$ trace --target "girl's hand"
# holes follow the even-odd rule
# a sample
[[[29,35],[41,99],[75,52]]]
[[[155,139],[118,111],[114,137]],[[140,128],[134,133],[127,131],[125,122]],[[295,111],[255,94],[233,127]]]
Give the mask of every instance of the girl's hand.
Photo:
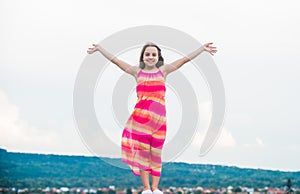
[[[95,44],[91,44],[94,46],[92,48],[88,48],[87,53],[89,54],[93,54],[95,52],[100,50],[99,47],[99,45]]]
[[[205,51],[209,52],[212,56],[213,55],[217,52],[216,47],[210,45],[214,44],[211,42],[212,43],[207,43],[203,45],[204,52]]]

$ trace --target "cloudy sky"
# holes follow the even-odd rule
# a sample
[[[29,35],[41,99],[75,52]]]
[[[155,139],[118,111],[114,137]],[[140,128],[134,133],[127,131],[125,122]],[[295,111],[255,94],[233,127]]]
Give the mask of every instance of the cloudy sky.
[[[156,0],[150,1],[37,1],[15,1],[1,0],[0,5],[0,132],[0,147],[14,152],[51,153],[67,155],[93,155],[86,147],[76,127],[73,114],[73,90],[76,77],[82,63],[87,56],[87,48],[116,32],[135,26],[150,25],[158,25],[171,27],[187,33],[202,43],[213,41],[218,47],[218,52],[213,58],[222,76],[226,95],[226,117],[221,136],[217,143],[209,153],[203,157],[198,156],[202,138],[209,121],[211,103],[208,91],[201,76],[188,76],[196,91],[204,90],[199,105],[199,111],[203,116],[201,126],[202,128],[189,147],[176,161],[207,164],[218,164],[243,167],[300,171],[300,120],[300,84],[300,54],[300,14],[297,9],[297,1],[258,0],[250,1],[229,0],[225,1],[173,1],[169,0],[161,1]],[[169,97],[172,106],[168,106],[168,140],[177,132],[180,119],[180,103],[170,88]],[[113,122],[109,111],[105,120],[111,120],[110,124],[102,124],[110,128],[116,128],[112,135],[108,130],[106,134],[117,142],[122,130],[119,125]],[[102,81],[110,83],[112,89],[114,85],[111,77],[121,75],[119,69],[113,65],[108,68]],[[137,63],[139,49],[122,54],[121,58],[131,63]],[[96,94],[95,108],[98,115],[102,114],[99,108],[102,90],[109,94],[99,82]],[[165,56],[167,63],[180,56],[166,49]],[[181,71],[187,75],[193,75],[192,65],[182,67]],[[129,111],[136,95],[132,93],[128,102]]]

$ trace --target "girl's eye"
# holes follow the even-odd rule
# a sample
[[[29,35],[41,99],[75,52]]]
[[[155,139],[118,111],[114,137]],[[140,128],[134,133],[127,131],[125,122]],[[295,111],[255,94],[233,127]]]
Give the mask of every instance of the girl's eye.
[[[156,57],[156,54],[151,55],[154,57]]]
[[[147,53],[146,52],[145,56],[149,56],[151,54]]]

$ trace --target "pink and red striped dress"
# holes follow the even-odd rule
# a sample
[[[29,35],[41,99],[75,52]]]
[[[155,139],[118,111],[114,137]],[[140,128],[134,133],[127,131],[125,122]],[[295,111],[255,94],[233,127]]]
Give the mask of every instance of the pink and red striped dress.
[[[138,176],[140,175],[140,169],[147,171],[154,176],[160,176],[162,164],[161,154],[166,135],[166,113],[165,100],[164,98],[166,89],[165,84],[165,79],[163,73],[159,70],[153,73],[144,72],[143,70],[139,70],[137,77],[137,83],[136,90],[138,99],[133,111],[126,124],[122,136],[122,161],[128,164],[134,174]]]

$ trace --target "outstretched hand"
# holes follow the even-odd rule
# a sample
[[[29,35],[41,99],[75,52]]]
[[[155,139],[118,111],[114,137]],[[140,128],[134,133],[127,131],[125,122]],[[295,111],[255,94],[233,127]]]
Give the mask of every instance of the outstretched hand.
[[[209,43],[207,43],[203,45],[204,52],[205,51],[206,51],[212,55],[213,55],[217,52],[216,48],[218,48],[211,45],[214,43],[211,42]]]
[[[99,50],[99,45],[95,44],[91,44],[94,46],[92,48],[88,48],[87,52],[88,54],[92,54],[97,51]]]

